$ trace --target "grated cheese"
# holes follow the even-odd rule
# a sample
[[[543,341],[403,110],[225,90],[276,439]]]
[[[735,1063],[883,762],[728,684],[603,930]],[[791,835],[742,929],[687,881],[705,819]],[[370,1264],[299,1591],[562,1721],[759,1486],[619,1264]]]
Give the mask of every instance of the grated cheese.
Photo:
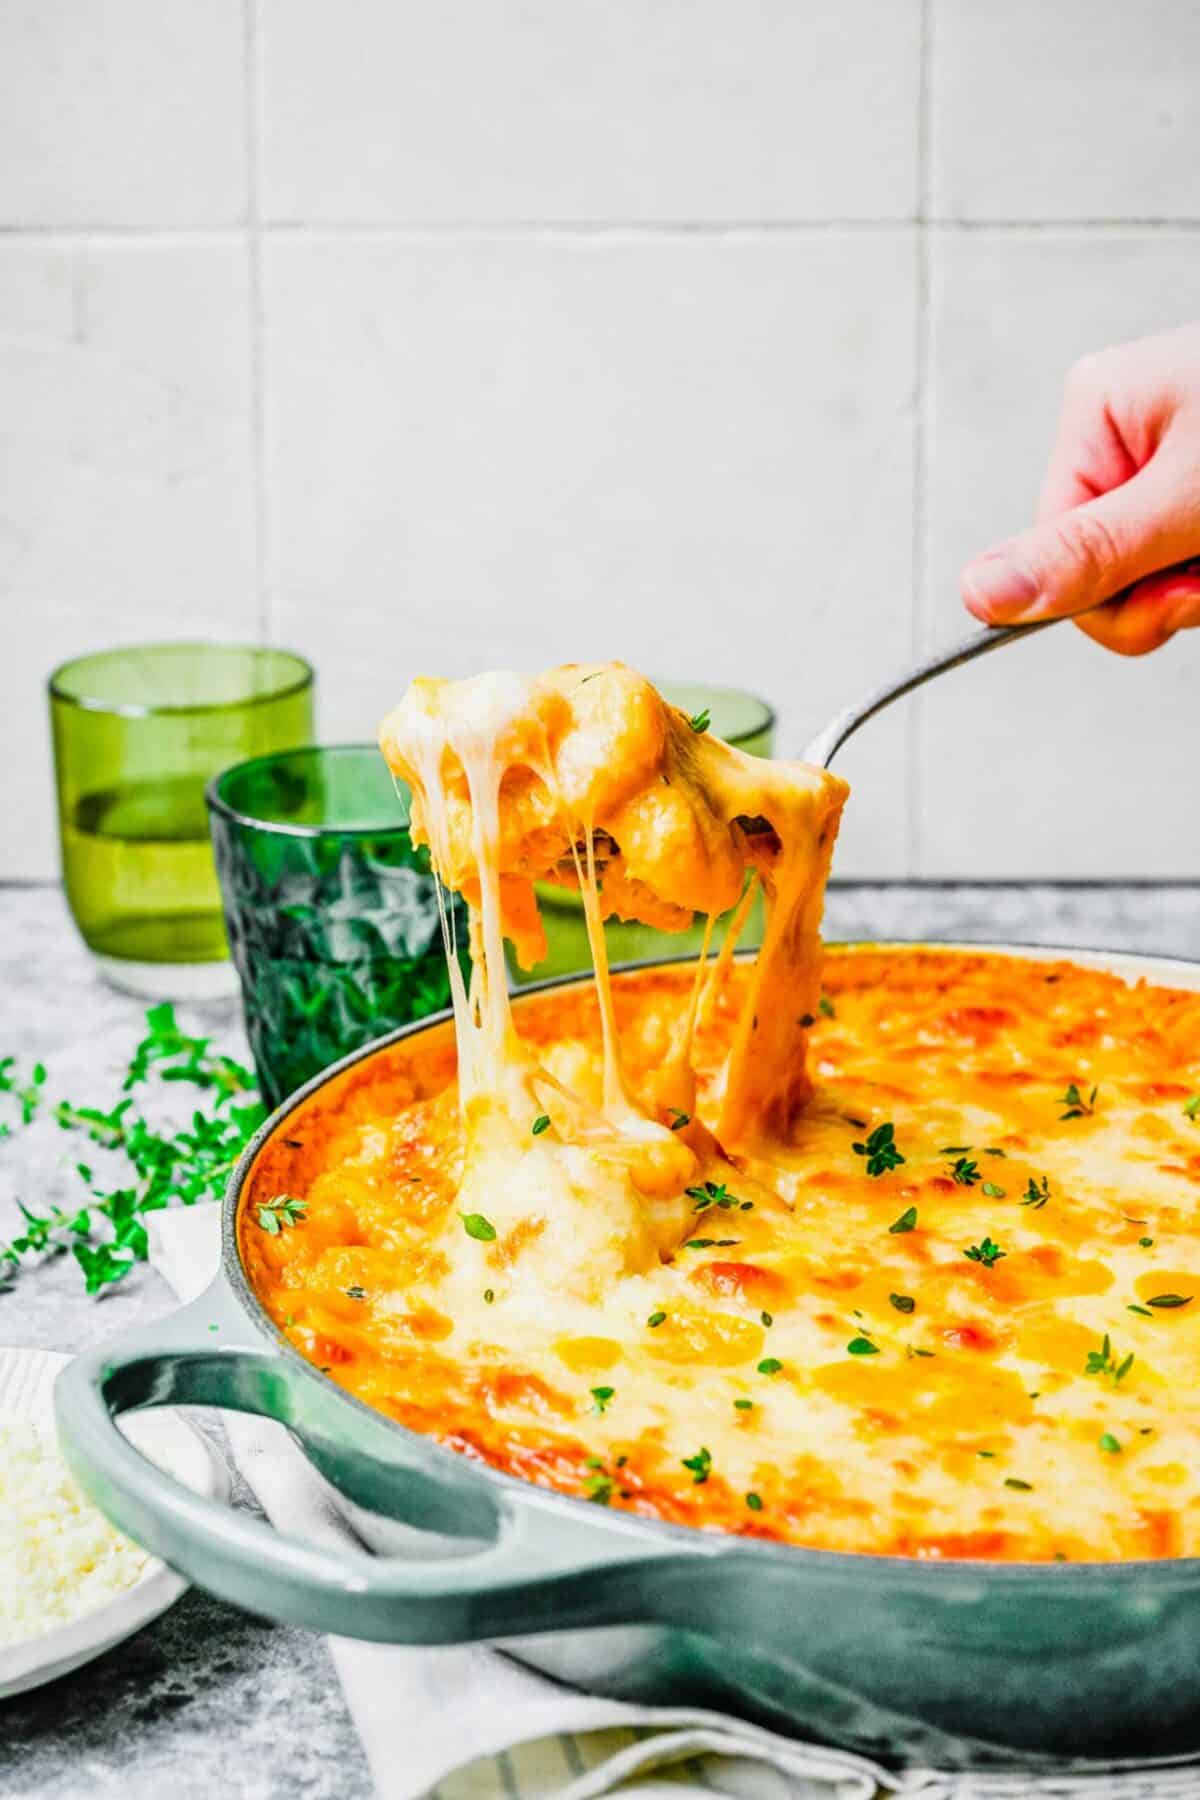
[[[0,1413],[0,1645],[17,1643],[43,1634],[102,1605],[137,1583],[151,1560],[147,1553],[120,1535],[84,1497],[68,1472],[51,1433],[20,1414]]]

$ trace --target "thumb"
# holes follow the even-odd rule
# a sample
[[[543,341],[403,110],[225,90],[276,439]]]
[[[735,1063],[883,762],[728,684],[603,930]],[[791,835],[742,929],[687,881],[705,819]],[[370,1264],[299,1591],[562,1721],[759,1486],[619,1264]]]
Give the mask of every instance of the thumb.
[[[1173,471],[1159,454],[1128,481],[1092,501],[1045,520],[966,565],[961,582],[963,598],[970,611],[989,624],[1068,615],[1113,598],[1132,583],[1192,554],[1200,540],[1200,501],[1185,471]]]

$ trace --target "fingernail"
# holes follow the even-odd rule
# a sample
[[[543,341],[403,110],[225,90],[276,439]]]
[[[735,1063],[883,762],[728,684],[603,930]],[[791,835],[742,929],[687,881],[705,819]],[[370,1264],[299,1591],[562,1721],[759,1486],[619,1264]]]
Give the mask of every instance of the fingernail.
[[[986,554],[969,565],[963,574],[962,585],[964,597],[973,610],[993,621],[1008,621],[1025,613],[1039,597],[1039,586],[1030,574],[1001,550]]]

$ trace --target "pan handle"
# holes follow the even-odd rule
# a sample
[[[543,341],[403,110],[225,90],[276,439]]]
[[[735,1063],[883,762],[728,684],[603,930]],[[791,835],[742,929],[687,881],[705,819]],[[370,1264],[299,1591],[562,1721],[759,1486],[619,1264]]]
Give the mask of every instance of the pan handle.
[[[256,1338],[220,1277],[203,1296],[167,1319],[132,1331],[74,1360],[59,1377],[54,1398],[64,1456],[87,1493],[120,1529],[194,1581],[232,1602],[276,1619],[339,1635],[413,1644],[465,1642],[575,1626],[619,1623],[647,1616],[647,1587],[665,1603],[678,1582],[695,1582],[695,1557],[719,1555],[719,1546],[698,1532],[696,1545],[662,1550],[661,1542],[630,1516],[501,1481],[398,1428]],[[187,1489],[141,1455],[116,1427],[120,1413],[160,1405],[207,1405],[257,1414],[287,1426],[316,1467],[354,1502],[374,1512],[463,1540],[462,1552],[409,1561],[310,1544]]]

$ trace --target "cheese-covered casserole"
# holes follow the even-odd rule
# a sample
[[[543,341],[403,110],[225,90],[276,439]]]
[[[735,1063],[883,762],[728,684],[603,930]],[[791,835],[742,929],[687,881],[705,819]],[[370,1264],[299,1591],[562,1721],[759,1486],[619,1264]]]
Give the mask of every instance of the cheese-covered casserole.
[[[816,928],[844,784],[801,765],[753,765],[669,708],[632,672],[613,665],[556,671],[536,683],[418,684],[384,730],[385,753],[414,790],[414,828],[472,907],[473,986],[456,992],[456,1018],[362,1063],[305,1101],[259,1154],[239,1216],[241,1253],[257,1293],[294,1345],[350,1393],[459,1452],[568,1494],[675,1522],[841,1550],[1016,1560],[1150,1557],[1200,1553],[1200,1431],[1192,1396],[1200,1361],[1200,1250],[1193,1213],[1200,1176],[1200,995],[1139,986],[1065,963],[899,947],[832,952],[820,973]],[[605,909],[681,925],[736,904],[748,878],[763,881],[769,905],[767,941],[756,964],[721,958],[607,978],[599,920]],[[532,881],[571,878],[583,889],[600,979],[507,1002],[501,937],[538,954]]]

